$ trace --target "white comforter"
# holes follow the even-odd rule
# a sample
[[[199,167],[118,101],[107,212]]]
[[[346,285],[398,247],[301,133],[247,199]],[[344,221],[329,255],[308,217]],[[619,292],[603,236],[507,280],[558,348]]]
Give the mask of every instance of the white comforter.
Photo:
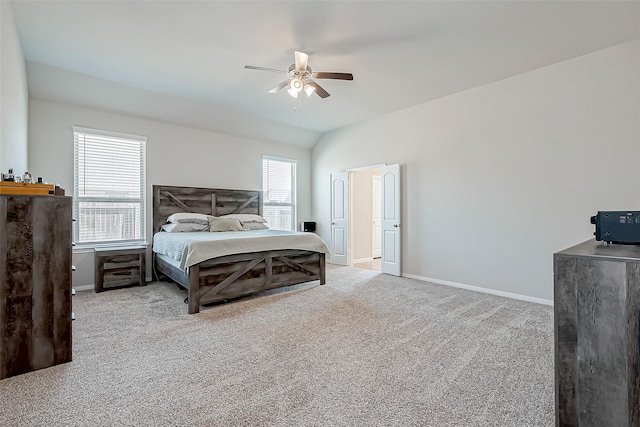
[[[298,249],[326,253],[330,252],[325,242],[317,235],[313,233],[294,232],[270,230],[233,231],[223,232],[189,232],[179,233],[157,232],[153,238],[153,252],[171,257],[180,262],[180,268],[184,270],[191,266],[211,258],[234,254],[286,249]]]

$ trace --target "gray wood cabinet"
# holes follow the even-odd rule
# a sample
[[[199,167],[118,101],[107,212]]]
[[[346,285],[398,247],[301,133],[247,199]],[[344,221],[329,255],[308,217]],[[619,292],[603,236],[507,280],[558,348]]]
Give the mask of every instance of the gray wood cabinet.
[[[554,254],[554,306],[556,426],[602,427],[627,427],[640,425],[640,359],[639,355],[640,291],[640,245],[608,245],[591,240]]]
[[[70,361],[72,357],[72,333],[71,272],[72,198],[62,196],[25,196],[1,195],[0,200],[0,379]]]

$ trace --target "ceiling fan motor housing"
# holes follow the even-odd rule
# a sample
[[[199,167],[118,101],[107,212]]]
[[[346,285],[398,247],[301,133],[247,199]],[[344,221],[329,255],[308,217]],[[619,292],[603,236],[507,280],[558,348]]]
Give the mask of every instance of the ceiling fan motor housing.
[[[289,68],[289,73],[292,78],[296,79],[296,78],[305,83],[311,80],[312,80],[312,72],[311,67],[307,66],[305,70],[300,70],[295,67],[295,64],[292,64]]]

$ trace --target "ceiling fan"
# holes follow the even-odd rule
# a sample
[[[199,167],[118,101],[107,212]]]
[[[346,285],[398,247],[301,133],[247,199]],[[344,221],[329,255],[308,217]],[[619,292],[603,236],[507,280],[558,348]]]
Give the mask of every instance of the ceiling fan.
[[[245,68],[279,73],[289,75],[287,79],[270,90],[269,93],[276,93],[285,87],[289,86],[288,92],[292,97],[297,98],[299,93],[303,91],[310,97],[314,92],[322,98],[327,98],[330,94],[312,79],[324,79],[353,80],[353,75],[350,73],[328,72],[315,72],[307,65],[308,57],[306,53],[295,51],[295,63],[290,65],[287,71],[269,68],[246,65]]]

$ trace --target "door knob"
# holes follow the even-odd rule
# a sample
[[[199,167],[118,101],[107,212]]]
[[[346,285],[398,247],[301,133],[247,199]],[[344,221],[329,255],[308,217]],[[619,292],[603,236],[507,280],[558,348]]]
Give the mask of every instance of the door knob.
[[[398,228],[399,226],[399,224],[394,224],[393,226],[394,228]]]

